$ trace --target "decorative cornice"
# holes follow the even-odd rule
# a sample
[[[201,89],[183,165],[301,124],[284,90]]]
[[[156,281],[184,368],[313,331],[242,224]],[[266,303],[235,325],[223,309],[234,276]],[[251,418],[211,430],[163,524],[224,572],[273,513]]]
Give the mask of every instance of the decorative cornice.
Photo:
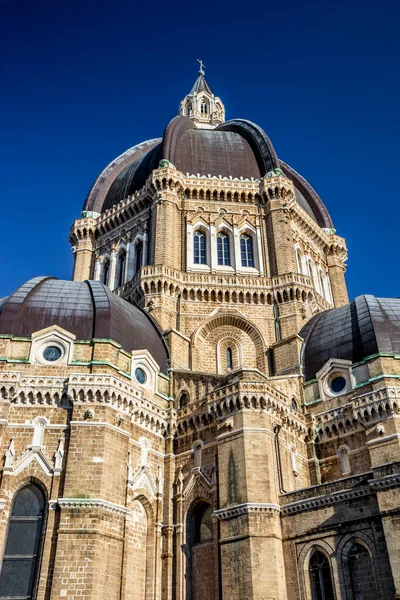
[[[365,486],[355,489],[349,489],[331,493],[331,494],[318,497],[314,497],[299,501],[290,503],[281,507],[281,512],[282,516],[290,515],[311,510],[315,510],[324,507],[343,502],[370,495],[374,493],[371,488],[367,486]]]
[[[64,508],[71,509],[75,509],[79,508],[84,509],[101,509],[116,513],[123,514],[130,514],[130,510],[124,506],[100,499],[84,498],[58,498],[58,504],[62,510]]]
[[[279,514],[281,509],[280,509],[279,505],[271,503],[244,503],[237,505],[221,509],[214,511],[213,516],[219,520],[223,520],[237,517],[243,515],[251,513],[268,514]]]
[[[371,488],[377,491],[381,491],[382,490],[400,486],[400,473],[396,474],[390,475],[379,479],[368,481]]]

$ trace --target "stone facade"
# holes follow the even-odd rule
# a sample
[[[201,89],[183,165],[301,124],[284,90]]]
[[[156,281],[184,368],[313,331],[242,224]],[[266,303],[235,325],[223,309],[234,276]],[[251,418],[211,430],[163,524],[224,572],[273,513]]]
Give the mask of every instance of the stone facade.
[[[367,600],[400,598],[400,479],[399,356],[374,354],[355,364],[331,360],[312,380],[303,381],[301,329],[314,314],[348,303],[345,279],[346,245],[333,228],[321,226],[297,200],[294,182],[277,168],[258,179],[184,173],[163,159],[139,190],[102,212],[85,211],[70,230],[75,260],[73,280],[100,279],[125,300],[146,310],[158,323],[168,344],[170,360],[168,375],[161,372],[148,350],[129,352],[110,339],[80,340],[57,325],[25,336],[0,335],[0,434],[3,463],[0,488],[0,544],[6,565],[9,525],[17,492],[29,484],[38,487],[46,500],[32,595],[38,600],[74,599],[101,600]],[[72,350],[63,364],[34,360],[33,344],[50,332],[68,338]],[[325,382],[338,371],[350,382],[342,393],[330,394]],[[229,236],[230,264],[220,265],[218,234]],[[206,260],[194,261],[194,234],[204,234]],[[243,266],[242,236],[252,239],[252,262]],[[143,385],[134,375],[138,353],[149,376]],[[4,568],[0,580],[0,599],[8,588]],[[180,106],[183,112],[193,102],[193,94]],[[225,117],[219,98],[219,120]]]

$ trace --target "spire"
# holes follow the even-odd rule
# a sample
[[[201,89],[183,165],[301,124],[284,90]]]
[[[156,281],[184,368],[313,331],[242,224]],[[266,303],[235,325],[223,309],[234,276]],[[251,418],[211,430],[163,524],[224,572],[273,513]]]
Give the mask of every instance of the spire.
[[[187,116],[193,120],[199,128],[211,129],[223,123],[225,119],[225,109],[220,98],[215,97],[205,79],[205,65],[201,59],[197,59],[199,66],[198,76],[190,92],[181,103],[179,113],[180,115]]]

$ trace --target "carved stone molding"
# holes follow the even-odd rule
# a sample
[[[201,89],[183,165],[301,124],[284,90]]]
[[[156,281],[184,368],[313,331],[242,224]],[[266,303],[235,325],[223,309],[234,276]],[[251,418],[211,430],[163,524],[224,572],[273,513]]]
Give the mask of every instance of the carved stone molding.
[[[59,498],[57,502],[61,509],[67,508],[68,509],[101,509],[106,510],[110,512],[122,514],[130,514],[130,510],[124,506],[100,499],[78,498]]]
[[[252,513],[267,514],[274,514],[278,515],[281,509],[280,509],[279,505],[271,503],[245,503],[237,505],[230,507],[221,509],[214,511],[213,516],[219,520],[223,520],[237,517],[243,515]]]

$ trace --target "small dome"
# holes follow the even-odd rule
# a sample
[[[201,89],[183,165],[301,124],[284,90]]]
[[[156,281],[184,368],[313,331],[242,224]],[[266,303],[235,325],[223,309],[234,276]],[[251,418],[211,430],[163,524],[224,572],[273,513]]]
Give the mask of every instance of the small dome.
[[[104,285],[97,281],[74,282],[47,277],[37,277],[28,281],[8,297],[0,301],[0,334],[29,337],[35,332],[53,325],[57,325],[74,334],[80,340],[104,339],[111,340],[121,345],[124,350],[129,351],[147,349],[159,366],[162,372],[167,373],[168,352],[159,330],[148,314],[114,294]]]
[[[400,354],[400,299],[382,298],[376,298],[370,294],[357,297],[353,302],[341,307],[320,313],[311,318],[299,333],[304,340],[302,350],[302,362],[304,377],[306,381],[314,379],[318,371],[332,358],[347,360],[356,363],[367,357],[377,353]]]
[[[327,210],[322,201],[306,180],[287,164],[279,160],[271,142],[263,129],[248,120],[238,119],[228,121],[212,129],[199,129],[193,120],[184,116],[177,116],[168,124],[162,139],[155,139],[135,146],[110,163],[100,175],[91,189],[83,207],[84,211],[102,213],[142,188],[154,169],[158,168],[161,160],[166,159],[183,174],[224,177],[260,179],[273,169],[278,168],[294,183],[297,203],[322,227],[332,228],[333,224]]]

